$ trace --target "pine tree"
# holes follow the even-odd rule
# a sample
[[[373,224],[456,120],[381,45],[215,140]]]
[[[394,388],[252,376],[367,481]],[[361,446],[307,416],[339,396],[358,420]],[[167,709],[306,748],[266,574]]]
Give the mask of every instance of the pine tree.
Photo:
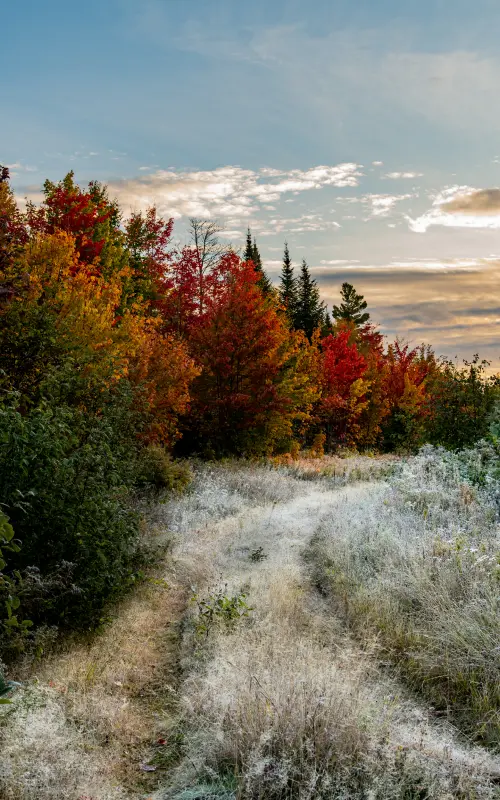
[[[254,258],[254,252],[250,228],[248,228],[247,231],[246,241],[246,245],[243,257],[244,261],[253,260]]]
[[[294,271],[289,252],[288,245],[285,241],[285,245],[279,292],[279,297],[280,301],[285,308],[287,316],[291,324],[295,325],[295,318],[297,310],[298,299],[297,280],[294,276]]]
[[[331,317],[326,307],[324,309],[323,317],[321,321],[321,338],[324,338],[334,332],[333,326]]]
[[[308,266],[304,258],[302,262],[300,275],[298,279],[297,294],[297,304],[294,322],[295,329],[303,330],[311,342],[314,330],[323,323],[325,312],[325,306],[320,300],[319,289],[316,281],[311,278]]]
[[[261,256],[257,246],[255,238],[252,240],[250,228],[247,229],[246,245],[244,255],[244,260],[247,261],[251,260],[253,263],[256,271],[259,275],[258,285],[265,296],[272,292],[272,285],[269,279],[263,269]]]
[[[345,282],[342,284],[341,295],[342,301],[340,306],[333,306],[333,317],[338,321],[343,320],[354,323],[358,327],[363,325],[370,319],[370,314],[364,311],[367,307],[367,303],[362,295],[358,294],[351,284]]]

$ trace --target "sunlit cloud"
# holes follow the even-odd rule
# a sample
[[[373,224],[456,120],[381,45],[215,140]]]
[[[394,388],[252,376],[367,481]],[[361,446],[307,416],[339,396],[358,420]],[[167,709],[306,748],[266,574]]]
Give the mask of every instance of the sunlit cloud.
[[[293,169],[285,172],[267,167],[257,171],[249,170],[236,166],[228,166],[208,171],[188,171],[158,170],[150,174],[109,182],[110,193],[118,199],[124,208],[138,210],[155,204],[161,214],[176,217],[190,216],[207,217],[225,217],[233,215],[248,217],[260,209],[274,210],[270,205],[288,194],[294,194],[330,186],[339,187],[356,187],[362,174],[360,165],[353,163],[345,163],[332,166],[318,166],[305,170]]]
[[[395,179],[393,180],[402,179],[412,179],[423,176],[423,173],[417,172],[391,172],[381,176],[384,179]]]
[[[383,217],[388,216],[398,202],[411,198],[412,194],[395,195],[373,194],[365,196],[364,201],[371,204],[371,216],[376,217]]]
[[[431,208],[421,216],[416,218],[407,217],[410,229],[419,233],[424,233],[432,226],[437,226],[463,228],[484,228],[495,229],[500,228],[500,189],[478,189],[467,186],[454,186],[447,188],[435,197]]]

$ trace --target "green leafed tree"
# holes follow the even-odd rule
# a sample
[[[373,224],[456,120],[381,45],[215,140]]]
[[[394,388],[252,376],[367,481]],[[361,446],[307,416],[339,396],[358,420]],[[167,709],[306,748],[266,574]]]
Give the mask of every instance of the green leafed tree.
[[[285,241],[282,271],[281,272],[279,291],[279,297],[280,301],[285,308],[287,316],[292,326],[295,326],[295,319],[297,311],[298,299],[298,291],[297,280],[294,275],[294,271],[289,252],[288,245]]]
[[[297,280],[297,302],[295,318],[295,328],[299,330],[303,330],[310,342],[311,341],[314,330],[322,325],[324,321],[326,312],[324,304],[320,299],[319,289],[316,281],[312,279],[310,273],[307,263],[303,259],[300,274]]]
[[[344,282],[341,289],[341,302],[340,306],[334,306],[332,314],[335,320],[340,321],[342,320],[352,322],[358,327],[363,325],[369,321],[370,314],[364,310],[367,308],[367,303],[362,295],[358,294],[351,284]]]

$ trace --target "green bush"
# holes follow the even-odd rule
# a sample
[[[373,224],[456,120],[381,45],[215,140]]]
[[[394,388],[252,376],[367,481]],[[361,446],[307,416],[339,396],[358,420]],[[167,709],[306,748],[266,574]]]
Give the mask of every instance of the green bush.
[[[149,444],[142,452],[139,461],[137,483],[141,486],[152,487],[157,491],[165,490],[169,491],[180,492],[187,488],[191,481],[192,477],[189,467],[184,463],[179,461],[173,461],[169,453],[161,446],[157,444]]]
[[[19,542],[14,539],[14,530],[6,515],[0,509],[0,641],[4,642],[4,651],[16,653],[22,650],[27,632],[32,625],[32,620],[22,619],[21,598],[23,587],[22,575],[17,570],[11,571],[8,567],[7,557],[11,554],[15,554],[20,552]],[[1,689],[1,672],[0,675],[0,695],[2,694]]]
[[[22,600],[26,615],[36,624],[90,627],[95,623],[105,602],[127,585],[132,571],[138,525],[137,514],[132,511],[129,501],[136,474],[136,445],[130,435],[130,415],[127,397],[119,397],[99,415],[90,416],[77,409],[66,406],[50,408],[47,404],[20,414],[15,395],[0,403],[0,498],[22,546],[10,554],[7,581],[21,575],[24,583]]]

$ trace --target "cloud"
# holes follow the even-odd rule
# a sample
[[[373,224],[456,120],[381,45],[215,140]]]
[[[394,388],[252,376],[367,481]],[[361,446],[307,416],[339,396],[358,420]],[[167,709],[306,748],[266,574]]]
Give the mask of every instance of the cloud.
[[[320,264],[324,266],[335,266],[355,264],[359,264],[361,261],[357,260],[333,259],[331,260],[320,260]]]
[[[415,345],[423,341],[434,343],[437,353],[453,357],[457,354],[470,358],[475,351],[492,360],[491,372],[500,369],[500,308],[495,299],[500,278],[500,259],[492,256],[487,258],[426,259],[408,258],[377,265],[364,262],[356,265],[340,264],[317,266],[311,270],[320,287],[322,299],[329,304],[337,303],[341,284],[345,281],[352,283],[368,302],[368,309],[374,322],[381,324],[382,332],[392,338],[399,336]]]
[[[396,203],[409,199],[414,195],[410,194],[396,195],[378,194],[370,194],[361,198],[362,202],[371,206],[371,217],[387,217],[393,209]]]
[[[391,172],[381,176],[384,179],[412,179],[423,176],[423,173],[413,172]]]
[[[440,209],[451,214],[456,212],[481,216],[482,215],[500,215],[500,189],[496,188],[494,189],[485,189],[476,191],[466,194],[458,195],[453,199],[443,204]]]
[[[113,180],[108,183],[110,193],[116,197],[125,209],[142,209],[154,204],[162,214],[175,217],[190,216],[208,217],[249,216],[263,207],[279,200],[284,195],[291,193],[295,194],[329,186],[342,187],[356,187],[362,174],[360,165],[353,163],[343,163],[332,166],[322,165],[304,170],[294,169],[287,171],[274,170],[268,167],[255,171],[235,166],[227,166],[209,171],[189,171],[159,170],[147,175],[142,175],[129,179]]]
[[[382,194],[373,193],[359,196],[337,197],[337,201],[342,204],[362,204],[368,211],[369,215],[367,219],[375,217],[387,217],[398,203],[416,196],[415,194],[406,193],[398,195]],[[352,219],[356,218],[351,215],[342,218],[345,219]]]
[[[10,172],[11,177],[15,177],[19,172],[26,173],[34,172],[38,172],[38,167],[32,166],[18,162],[6,165]]]
[[[445,189],[435,197],[431,208],[421,216],[416,218],[407,217],[410,229],[419,233],[424,233],[432,226],[467,228],[486,228],[495,229],[500,228],[500,189],[477,189],[467,186],[453,186]]]

